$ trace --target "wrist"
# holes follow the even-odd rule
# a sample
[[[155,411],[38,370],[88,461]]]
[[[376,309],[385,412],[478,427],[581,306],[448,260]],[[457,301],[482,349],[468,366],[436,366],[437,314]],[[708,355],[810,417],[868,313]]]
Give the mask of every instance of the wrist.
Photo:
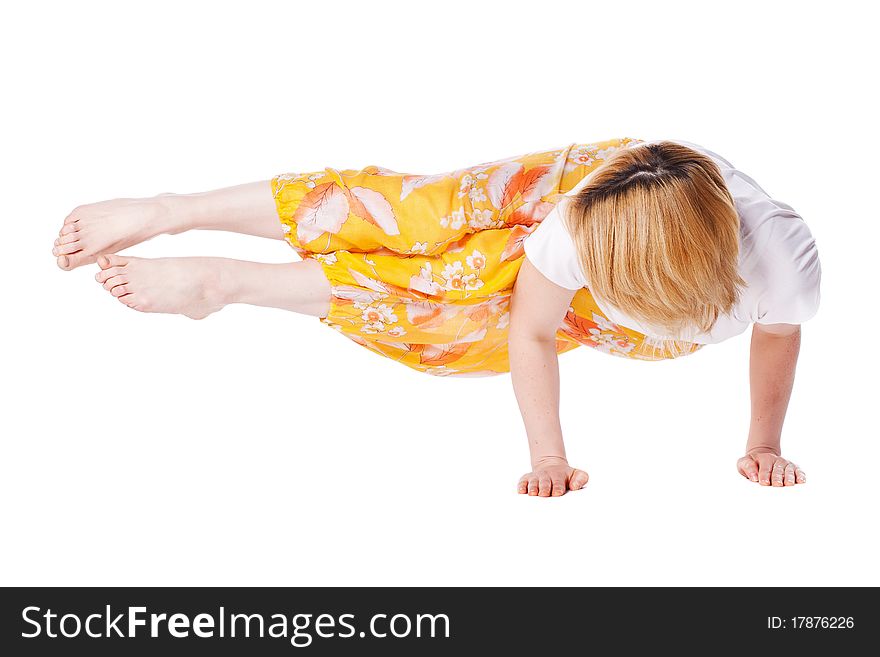
[[[746,451],[746,455],[751,456],[755,454],[769,453],[778,456],[782,455],[779,445],[757,444],[747,444]]]
[[[781,432],[777,430],[769,430],[752,427],[749,432],[746,447],[746,455],[754,452],[773,453],[778,456],[781,452],[780,446],[781,444]]]

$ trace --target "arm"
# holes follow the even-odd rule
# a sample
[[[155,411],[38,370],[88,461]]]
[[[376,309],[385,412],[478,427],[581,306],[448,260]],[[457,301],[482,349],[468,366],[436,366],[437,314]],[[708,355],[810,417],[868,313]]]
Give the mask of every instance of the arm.
[[[800,344],[801,332],[799,325],[781,324],[763,325],[755,324],[752,333],[750,363],[751,420],[745,455],[737,464],[742,475],[754,481],[766,485],[783,486],[806,482],[803,472],[792,463],[781,457],[780,445],[782,428],[793,385]]]
[[[532,471],[520,479],[518,492],[541,496],[562,495],[567,489],[576,490],[586,484],[588,477],[585,472],[571,468],[567,462],[559,417],[559,374],[556,347],[556,332],[567,310],[575,292],[558,286],[548,280],[525,258],[518,275],[511,300],[511,320],[509,332],[509,354],[513,387],[525,426],[530,448]]]

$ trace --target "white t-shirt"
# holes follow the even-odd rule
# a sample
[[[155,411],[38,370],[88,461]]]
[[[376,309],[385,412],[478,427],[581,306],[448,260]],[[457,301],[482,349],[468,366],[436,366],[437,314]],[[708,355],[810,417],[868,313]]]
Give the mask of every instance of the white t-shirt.
[[[710,156],[719,167],[733,199],[740,219],[739,274],[747,283],[737,304],[730,313],[720,316],[709,332],[671,336],[658,329],[641,324],[594,295],[595,302],[611,322],[657,339],[677,339],[704,344],[717,343],[741,333],[752,323],[769,324],[779,323],[801,324],[817,313],[820,297],[821,269],[815,240],[805,222],[789,205],[773,199],[752,179],[715,153],[689,142],[673,140]],[[576,290],[589,286],[580,267],[574,245],[560,214],[567,199],[562,200],[525,239],[523,245],[527,258],[547,279],[564,288]],[[574,196],[588,181],[588,176],[565,195]],[[635,143],[633,147],[660,140]]]

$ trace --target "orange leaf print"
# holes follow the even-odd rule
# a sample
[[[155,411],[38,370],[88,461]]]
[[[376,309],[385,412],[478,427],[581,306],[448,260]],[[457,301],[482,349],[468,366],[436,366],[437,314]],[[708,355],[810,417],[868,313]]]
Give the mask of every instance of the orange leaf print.
[[[437,366],[453,362],[461,358],[469,349],[473,343],[450,343],[441,345],[425,344],[421,350],[420,359],[420,364]]]
[[[547,176],[550,170],[550,165],[537,166],[526,171],[521,163],[510,163],[499,167],[491,174],[487,183],[488,196],[494,207],[503,209],[513,202],[519,193],[525,202],[538,202],[546,192],[551,191],[546,187],[552,182],[552,178]]]
[[[598,329],[598,324],[582,316],[575,314],[571,308],[564,317],[560,330],[579,342],[584,343],[589,343],[593,335],[590,330]]]
[[[378,291],[365,290],[361,287],[348,285],[333,285],[331,293],[338,304],[352,304],[356,302],[368,304],[381,299],[386,298],[389,294]]]
[[[511,230],[508,240],[500,259],[503,262],[515,260],[524,254],[523,243],[525,239],[537,226],[532,226],[514,225]]]
[[[353,269],[347,268],[350,274],[357,284],[374,292],[389,295],[394,295],[403,298],[418,300],[424,298],[425,294],[396,285],[392,283],[388,283],[365,275]]]
[[[400,231],[391,204],[380,192],[364,187],[357,186],[349,189],[349,199],[352,213],[378,227],[388,235],[399,235]]]
[[[449,253],[455,253],[460,252],[466,248],[473,234],[469,233],[463,236],[459,239],[449,243],[444,247],[444,252]]]
[[[483,322],[489,319],[491,312],[490,303],[478,303],[464,311],[465,316],[475,323]]]
[[[366,276],[355,270],[350,268],[347,268],[350,274],[358,284],[370,290],[387,294],[391,294],[391,287],[387,284],[374,278]]]
[[[544,219],[555,206],[555,204],[542,201],[526,202],[515,210],[513,214],[505,222],[510,225],[516,224],[531,225]]]
[[[519,191],[525,201],[530,202],[540,200],[544,193],[542,182],[550,169],[549,165],[543,165],[534,167],[523,173],[519,181]]]
[[[410,292],[419,293],[427,297],[442,297],[444,293],[443,289],[440,284],[434,281],[427,280],[423,277],[414,275],[411,278],[408,289]]]
[[[521,168],[509,181],[506,188],[505,188],[502,200],[502,207],[506,207],[511,204],[522,187],[525,174]]]
[[[317,186],[305,195],[299,204],[292,218],[297,225],[297,238],[301,245],[313,241],[327,232],[334,234],[340,231],[349,214],[349,204],[346,193],[334,182],[328,182]]]
[[[508,310],[510,295],[504,295],[491,298],[489,300],[477,303],[470,306],[466,307],[463,313],[466,317],[475,323],[485,323],[493,316],[499,317]]]
[[[418,274],[411,276],[408,290],[430,296],[438,297],[444,294],[443,290],[439,283],[433,280],[433,270],[430,262],[426,262],[420,269]]]
[[[447,320],[446,305],[429,301],[419,301],[406,304],[406,312],[409,323],[415,327],[423,329],[440,327]]]
[[[486,186],[487,194],[490,201],[494,207],[500,209],[506,206],[508,197],[508,190],[512,182],[521,172],[523,168],[523,164],[516,162],[511,162],[500,166],[490,174]]]

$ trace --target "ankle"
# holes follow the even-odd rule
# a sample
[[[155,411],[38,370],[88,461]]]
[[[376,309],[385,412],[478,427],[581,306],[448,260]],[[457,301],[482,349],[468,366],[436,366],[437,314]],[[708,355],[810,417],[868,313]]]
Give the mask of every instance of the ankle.
[[[240,261],[222,258],[210,258],[210,263],[203,281],[206,296],[216,303],[223,306],[241,302],[244,294],[244,284]]]
[[[160,217],[157,227],[159,234],[166,234],[173,235],[197,228],[198,220],[198,205],[195,197],[187,194],[163,193],[157,195],[152,199],[160,209]]]

